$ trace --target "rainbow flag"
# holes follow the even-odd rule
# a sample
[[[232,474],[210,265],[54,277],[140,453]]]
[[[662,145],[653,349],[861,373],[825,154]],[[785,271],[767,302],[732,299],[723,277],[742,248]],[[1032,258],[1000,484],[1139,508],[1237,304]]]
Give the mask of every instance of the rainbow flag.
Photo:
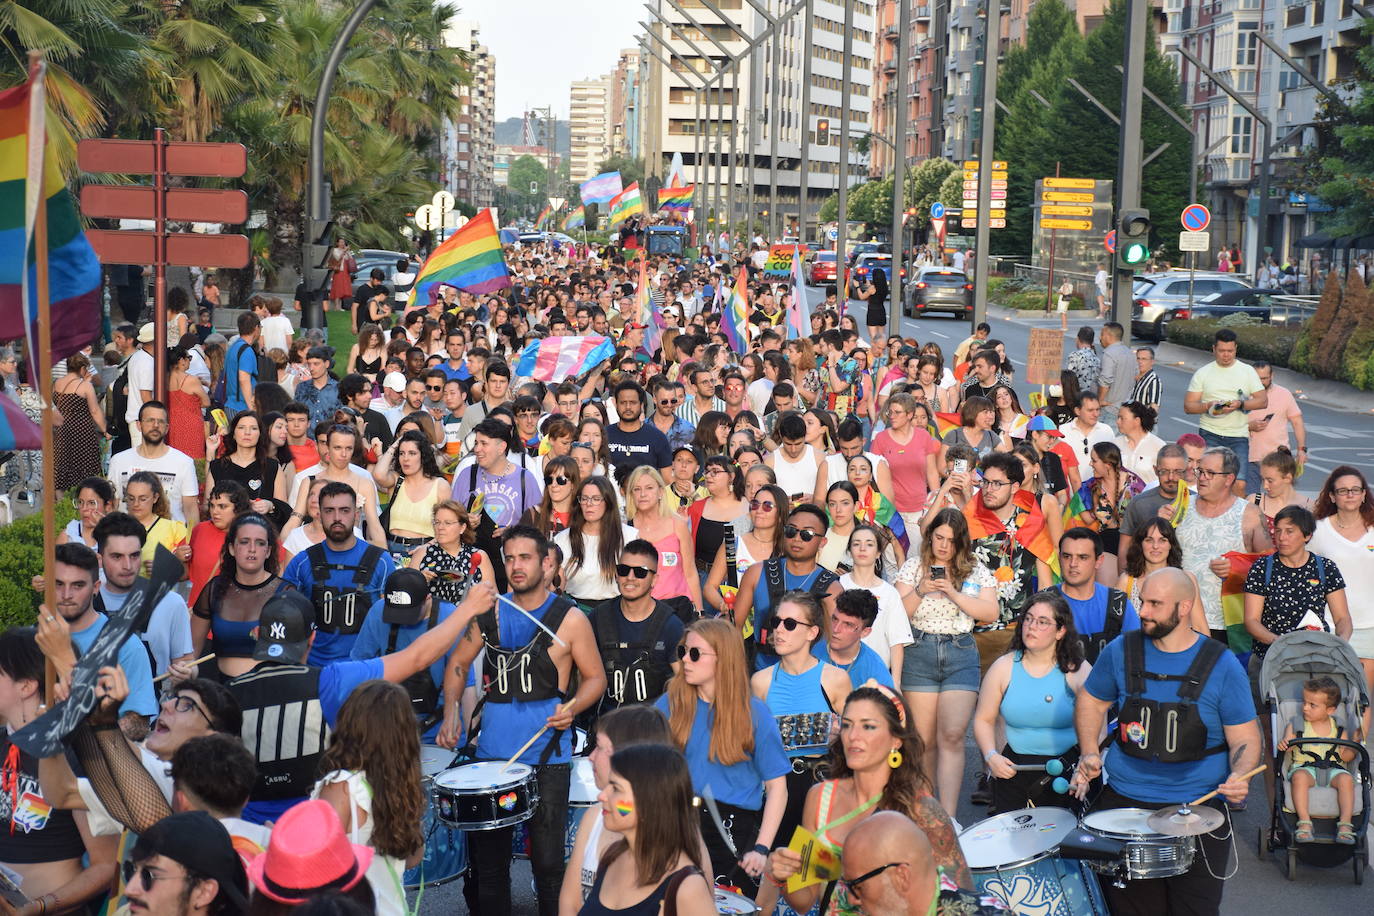
[[[1016,525],[1016,541],[1049,566],[1052,575],[1057,581],[1059,574],[1059,560],[1057,550],[1050,537],[1046,521],[1035,495],[1027,490],[1018,490],[1014,496]],[[970,540],[977,540],[984,537],[1005,535],[1007,528],[996,514],[984,507],[983,500],[979,497],[968,502],[963,509],[969,528]],[[999,582],[1005,582],[1012,573],[1007,566],[993,571]],[[1047,588],[1055,583],[1039,583],[1039,588]]]
[[[441,284],[479,295],[509,287],[511,282],[500,244],[496,225],[491,209],[484,209],[431,253],[422,266],[413,287],[411,302],[419,306],[434,300]]]
[[[1221,608],[1229,646],[1234,653],[1245,655],[1253,650],[1253,639],[1244,625],[1245,582],[1252,565],[1267,554],[1244,553],[1230,550],[1222,555],[1230,563],[1230,570],[1221,584]],[[1186,489],[1186,483],[1180,482],[1180,489]]]
[[[641,249],[639,274],[636,292],[636,298],[638,315],[637,322],[645,326],[642,348],[651,361],[656,350],[660,349],[663,329],[661,313],[654,309],[647,274],[647,257]]]
[[[618,171],[601,174],[583,183],[579,187],[581,200],[585,204],[608,204],[622,192],[622,186],[621,177]]]
[[[662,188],[658,193],[658,209],[664,209],[685,212],[691,209],[695,188],[693,184],[688,186]]]
[[[585,206],[579,205],[576,209],[569,214],[562,222],[561,227],[562,231],[566,232],[575,229],[582,228],[585,224]]]
[[[46,64],[39,62],[26,83],[0,93],[0,339],[28,338],[30,354],[37,353],[36,322],[47,322],[52,331],[50,359],[54,365],[93,341],[101,322],[101,266],[81,227],[74,204],[47,140],[45,83]],[[48,302],[38,301],[37,257],[44,257],[48,265]],[[36,252],[35,230],[40,206],[44,207],[47,224],[47,251]]]
[[[597,335],[570,337],[552,337],[533,340],[518,355],[514,369],[517,374],[544,382],[563,381],[586,372],[615,354],[615,344],[611,339]]]
[[[552,214],[552,205],[546,205],[538,216],[535,222],[535,229],[538,231],[543,231],[547,229],[549,224],[550,218]]]
[[[610,222],[612,226],[622,222],[631,216],[644,213],[643,203],[638,183],[634,182],[611,200],[609,206]]]
[[[735,353],[744,354],[748,348],[749,336],[747,319],[749,308],[747,296],[747,269],[741,267],[734,284],[725,303],[720,326]]]
[[[807,297],[800,255],[800,246],[794,250],[790,275],[792,300],[788,307],[787,328],[787,339],[799,339],[810,335],[811,310]]]
[[[961,426],[961,417],[959,413],[936,412],[935,416],[938,438],[942,440],[948,434]]]

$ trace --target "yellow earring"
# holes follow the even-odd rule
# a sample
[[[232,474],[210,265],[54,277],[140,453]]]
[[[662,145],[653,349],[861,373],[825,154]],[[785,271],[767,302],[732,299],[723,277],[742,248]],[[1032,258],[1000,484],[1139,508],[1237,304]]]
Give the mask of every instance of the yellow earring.
[[[889,766],[894,770],[901,766],[903,760],[903,756],[899,748],[894,748],[890,753],[888,757]]]

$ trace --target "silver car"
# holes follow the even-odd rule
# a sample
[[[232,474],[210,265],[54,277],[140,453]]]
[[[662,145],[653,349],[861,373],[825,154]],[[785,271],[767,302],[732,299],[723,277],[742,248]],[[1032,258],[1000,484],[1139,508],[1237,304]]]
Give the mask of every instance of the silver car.
[[[1133,336],[1158,342],[1167,338],[1167,326],[1177,308],[1187,305],[1189,299],[1190,273],[1182,269],[1134,276],[1131,332]],[[1211,294],[1250,289],[1251,284],[1245,277],[1237,274],[1206,271],[1197,271],[1192,274],[1192,298],[1195,303]]]
[[[968,319],[973,313],[973,286],[964,272],[951,267],[927,266],[918,269],[913,279],[907,286],[905,296],[905,314],[914,318],[918,318],[929,312],[951,312],[954,317]]]

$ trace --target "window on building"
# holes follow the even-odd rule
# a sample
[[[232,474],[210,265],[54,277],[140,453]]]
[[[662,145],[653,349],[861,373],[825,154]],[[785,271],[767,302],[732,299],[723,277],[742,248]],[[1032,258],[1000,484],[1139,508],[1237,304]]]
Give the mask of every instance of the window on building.
[[[466,153],[470,151],[470,146],[469,142],[461,139],[458,143],[458,152],[462,153]]]
[[[1257,59],[1258,39],[1258,21],[1243,21],[1238,24],[1235,61],[1237,67],[1254,67]]]
[[[1232,132],[1230,150],[1232,154],[1241,155],[1249,155],[1251,151],[1251,139],[1253,127],[1252,119],[1248,116],[1234,116],[1232,120]]]

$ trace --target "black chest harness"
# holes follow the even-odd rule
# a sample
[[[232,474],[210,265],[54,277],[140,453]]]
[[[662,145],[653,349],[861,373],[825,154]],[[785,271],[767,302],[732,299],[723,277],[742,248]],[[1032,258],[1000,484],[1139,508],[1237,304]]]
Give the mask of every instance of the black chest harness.
[[[613,598],[598,606],[593,615],[592,624],[607,677],[607,690],[602,702],[603,711],[623,705],[650,702],[661,696],[672,673],[671,665],[661,660],[667,648],[663,643],[662,630],[674,613],[674,609],[666,603],[656,601],[653,612],[644,626],[642,639],[633,643],[621,640],[621,623],[620,598]]]
[[[383,553],[382,548],[367,544],[358,566],[329,562],[322,542],[307,549],[314,586],[310,596],[316,610],[316,628],[323,632],[342,635],[356,635],[360,630],[366,615],[377,595],[367,588]],[[349,587],[325,585],[333,572],[352,572],[352,580]]]
[[[1125,634],[1123,644],[1127,695],[1118,717],[1119,726],[1116,740],[1123,753],[1138,759],[1167,763],[1196,761],[1227,750],[1226,742],[1207,746],[1207,727],[1201,716],[1197,702],[1212,671],[1225,650],[1216,640],[1199,636],[1201,646],[1184,675],[1162,675],[1145,671],[1143,633],[1137,630]],[[1147,699],[1144,695],[1147,680],[1179,682],[1176,700],[1168,702]]]

